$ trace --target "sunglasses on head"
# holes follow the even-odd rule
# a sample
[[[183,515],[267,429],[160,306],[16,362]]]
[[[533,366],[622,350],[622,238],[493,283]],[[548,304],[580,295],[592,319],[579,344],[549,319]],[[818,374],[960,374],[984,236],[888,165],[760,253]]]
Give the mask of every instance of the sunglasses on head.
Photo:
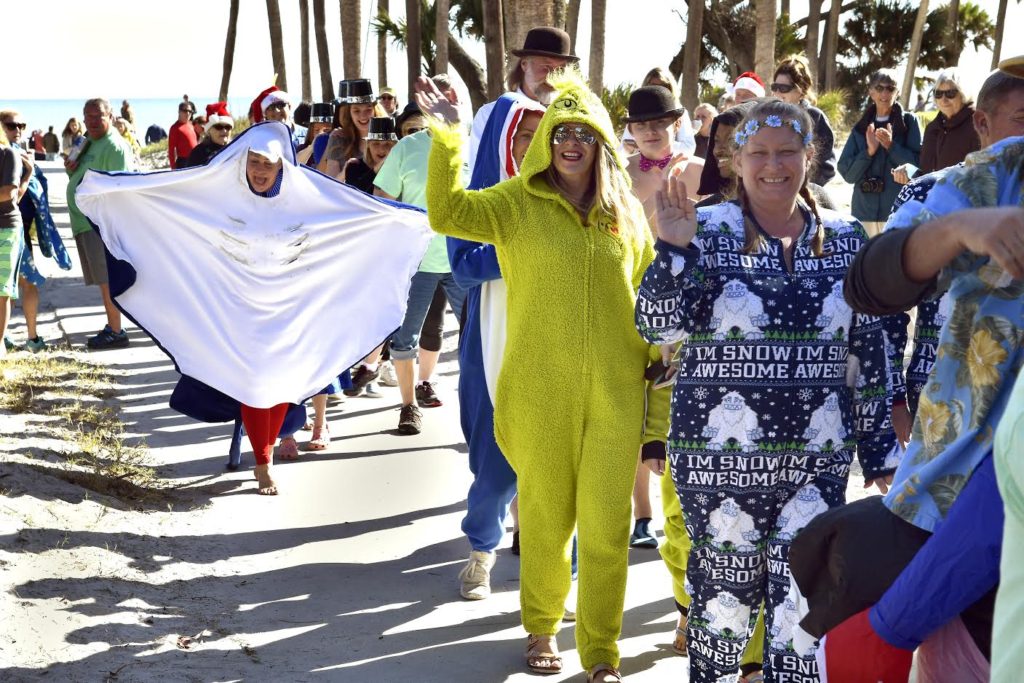
[[[955,88],[948,89],[936,89],[934,93],[936,100],[941,99],[955,99],[958,94],[959,94],[959,90]]]
[[[15,129],[24,130],[27,128],[27,124],[23,122],[4,122],[4,127],[13,130]]]
[[[569,139],[570,135],[580,143],[588,146],[596,144],[597,139],[595,134],[582,125],[572,125],[562,124],[555,127],[552,138],[553,143],[557,145],[561,145]]]
[[[795,85],[780,83],[772,83],[770,86],[771,91],[780,93],[785,94],[793,91],[796,87]]]
[[[891,93],[897,91],[897,86],[889,84],[878,84],[874,86],[875,90],[879,92],[887,92]]]

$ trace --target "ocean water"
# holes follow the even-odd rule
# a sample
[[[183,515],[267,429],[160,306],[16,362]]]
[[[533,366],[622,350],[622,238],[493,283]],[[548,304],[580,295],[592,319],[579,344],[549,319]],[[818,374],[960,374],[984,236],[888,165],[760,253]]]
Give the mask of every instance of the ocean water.
[[[84,99],[29,99],[13,100],[0,98],[0,109],[15,109],[22,115],[30,131],[38,128],[44,132],[52,125],[56,133],[60,135],[69,119],[74,116],[81,122]],[[181,101],[181,97],[167,98],[151,98],[109,97],[115,115],[119,115],[122,100],[127,99],[134,110],[136,127],[141,139],[149,126],[155,123],[165,130],[177,120],[177,106]],[[229,98],[229,110],[235,118],[246,115],[251,100]],[[212,96],[202,97],[190,95],[190,100],[195,103],[198,111],[204,113],[206,105],[218,101]]]

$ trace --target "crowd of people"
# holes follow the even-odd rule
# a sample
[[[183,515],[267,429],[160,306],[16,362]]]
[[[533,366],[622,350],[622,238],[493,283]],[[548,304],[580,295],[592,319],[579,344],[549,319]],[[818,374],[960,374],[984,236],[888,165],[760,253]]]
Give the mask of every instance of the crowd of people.
[[[457,578],[463,599],[485,600],[511,508],[520,572],[526,667],[539,675],[563,670],[555,636],[563,620],[576,620],[576,643],[589,682],[621,681],[618,652],[630,547],[659,548],[671,576],[678,618],[672,648],[689,659],[690,681],[907,681],[916,650],[919,681],[1012,681],[1024,590],[1022,471],[1011,450],[1024,425],[1024,386],[1018,381],[1024,337],[1024,56],[1006,60],[972,99],[955,69],[939,72],[932,91],[938,112],[925,128],[899,105],[899,74],[879,69],[867,81],[868,100],[836,158],[833,123],[815,104],[814,78],[802,55],[781,59],[769,81],[745,71],[718,102],[686,111],[668,70],[652,68],[631,95],[623,132],[581,78],[565,31],[537,26],[513,52],[505,94],[461,122],[458,94],[445,74],[420,79],[404,108],[390,87],[375,93],[369,79],[342,80],[336,101],[298,104],[273,85],[254,98],[242,133],[224,101],[210,104],[203,115],[185,98],[167,137],[170,174],[96,175],[137,169],[131,105],[115,118],[106,100],[90,99],[62,133],[71,223],[86,283],[100,288],[108,325],[87,342],[95,350],[126,346],[122,310],[160,343],[183,373],[170,404],[196,419],[236,424],[228,466],[237,469],[243,432],[253,447],[258,493],[278,494],[271,463],[330,446],[326,405],[331,394],[382,396],[384,386],[399,388],[398,435],[419,434],[426,409],[443,404],[434,382],[447,306],[460,324],[458,403],[473,480],[462,525],[471,553]],[[34,325],[42,281],[32,263],[33,249],[71,268],[47,207],[45,176],[17,146],[26,127],[17,111],[0,111],[0,328],[19,290],[33,353],[46,348]],[[222,318],[243,322],[221,353],[194,347]],[[653,534],[649,476],[661,477],[664,540]],[[884,494],[845,505],[855,455],[866,487]],[[852,186],[851,214],[839,212],[827,186],[841,179]],[[325,313],[360,323],[327,333],[317,325]],[[210,284],[198,298],[187,276],[195,261]],[[578,580],[578,603],[566,608],[571,581]]]

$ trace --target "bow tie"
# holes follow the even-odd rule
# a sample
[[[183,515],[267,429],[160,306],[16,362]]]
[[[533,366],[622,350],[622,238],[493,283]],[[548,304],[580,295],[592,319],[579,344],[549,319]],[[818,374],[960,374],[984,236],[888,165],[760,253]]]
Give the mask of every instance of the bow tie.
[[[671,159],[671,154],[667,155],[663,158],[658,160],[653,160],[646,157],[641,152],[639,163],[640,171],[645,172],[656,166],[660,169],[664,169],[668,164]]]

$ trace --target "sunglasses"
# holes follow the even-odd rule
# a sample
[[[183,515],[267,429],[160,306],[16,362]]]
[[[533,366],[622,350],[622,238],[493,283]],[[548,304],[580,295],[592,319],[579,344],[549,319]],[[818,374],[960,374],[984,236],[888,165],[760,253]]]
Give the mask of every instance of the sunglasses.
[[[16,129],[20,130],[24,130],[27,128],[27,124],[23,122],[4,122],[3,124],[5,128],[12,130]]]
[[[887,92],[892,93],[897,90],[897,86],[893,85],[887,85],[879,84],[874,86],[874,90],[878,92]]]
[[[232,126],[225,124],[217,124],[213,126],[212,125],[212,129],[217,131],[224,132],[229,132],[233,129]]]
[[[771,83],[770,88],[771,92],[775,93],[776,92],[780,93],[785,94],[789,93],[797,87],[795,85],[780,83]]]
[[[554,128],[552,139],[553,143],[557,145],[563,144],[569,139],[570,135],[576,139],[579,143],[589,146],[595,144],[597,140],[596,135],[585,127],[581,125],[570,126],[565,124],[562,124]]]
[[[381,100],[393,100],[396,98],[392,95],[388,94],[383,94],[378,98]]]
[[[959,93],[959,89],[954,88],[942,90],[936,89],[934,93],[936,100],[941,99],[945,99],[954,100]]]
[[[276,102],[267,106],[267,111],[274,110],[283,110],[290,105],[286,103],[282,102]]]

